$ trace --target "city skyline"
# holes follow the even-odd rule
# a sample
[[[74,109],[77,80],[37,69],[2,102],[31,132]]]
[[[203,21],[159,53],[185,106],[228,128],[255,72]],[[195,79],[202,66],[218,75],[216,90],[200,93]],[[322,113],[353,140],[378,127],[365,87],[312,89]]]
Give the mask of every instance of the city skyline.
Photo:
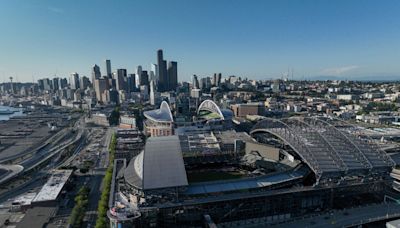
[[[216,1],[160,0],[133,1],[127,0],[18,1],[6,0],[0,2],[0,228],[72,227],[121,228],[144,227],[355,227],[397,227],[400,223],[400,102],[400,0],[300,0],[220,0]]]
[[[15,81],[25,82],[53,76],[66,77],[74,72],[87,76],[91,76],[91,67],[96,63],[104,73],[104,60],[109,59],[113,62],[113,70],[123,68],[132,74],[138,65],[149,71],[152,63],[157,63],[154,53],[157,49],[162,49],[180,63],[178,73],[180,81],[190,81],[193,74],[203,77],[210,76],[215,72],[220,72],[224,75],[234,75],[258,79],[279,78],[292,71],[295,79],[310,79],[321,77],[356,79],[374,79],[378,76],[385,76],[385,79],[398,79],[400,74],[400,66],[396,63],[400,56],[400,47],[397,43],[400,37],[400,20],[397,16],[400,3],[396,1],[386,1],[382,4],[374,1],[335,1],[335,4],[325,1],[304,1],[300,2],[280,1],[258,1],[252,4],[242,1],[233,2],[225,1],[214,2],[208,1],[185,3],[174,1],[167,3],[161,1],[139,2],[120,2],[116,5],[107,4],[103,1],[86,1],[77,5],[72,2],[21,2],[9,1],[4,3],[0,10],[0,24],[4,35],[0,39],[0,47],[4,54],[0,58],[0,80],[7,81],[11,75]],[[107,10],[112,17],[106,17]]]

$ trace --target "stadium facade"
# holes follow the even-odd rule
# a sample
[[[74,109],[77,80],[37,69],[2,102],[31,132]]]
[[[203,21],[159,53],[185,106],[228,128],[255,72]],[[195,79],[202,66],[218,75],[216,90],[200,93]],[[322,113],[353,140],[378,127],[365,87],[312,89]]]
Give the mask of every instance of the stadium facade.
[[[144,122],[146,134],[153,137],[166,136],[173,135],[174,133],[174,121],[172,113],[169,104],[165,101],[164,100],[161,104],[159,109],[154,110],[146,111],[143,113],[146,118],[146,121]]]
[[[204,130],[186,131],[174,136],[149,138],[142,152],[133,158],[129,163],[125,160],[116,160],[114,173],[109,215],[112,227],[149,227],[154,226],[169,227],[173,226],[188,227],[199,226],[242,227],[251,220],[253,225],[260,226],[277,224],[320,211],[354,206],[383,201],[385,193],[392,190],[393,181],[389,174],[395,164],[386,153],[381,150],[366,136],[361,134],[356,127],[339,120],[321,117],[296,118],[284,119],[264,119],[255,125],[249,135],[241,132]],[[210,112],[219,114],[222,120],[223,114],[210,104],[203,105]]]

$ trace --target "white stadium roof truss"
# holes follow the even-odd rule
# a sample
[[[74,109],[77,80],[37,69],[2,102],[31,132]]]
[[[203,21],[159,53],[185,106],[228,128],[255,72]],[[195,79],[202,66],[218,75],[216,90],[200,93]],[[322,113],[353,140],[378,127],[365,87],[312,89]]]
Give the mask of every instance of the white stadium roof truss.
[[[219,115],[221,119],[224,119],[224,116],[217,104],[214,101],[210,100],[205,100],[199,105],[197,114],[199,114],[201,110],[209,111],[215,113]]]
[[[339,120],[330,119],[322,117],[305,117],[303,118],[297,117],[278,120],[276,119],[268,118],[257,123],[250,132],[255,133],[267,132],[279,138],[291,147],[315,173],[318,181],[321,177],[328,177],[349,175],[353,173],[357,175],[364,175],[390,169],[394,163],[386,153],[378,148],[372,141],[366,141],[359,138],[350,132],[350,127],[354,132],[354,126],[350,125],[343,121],[338,121],[342,127],[338,127],[334,124]]]

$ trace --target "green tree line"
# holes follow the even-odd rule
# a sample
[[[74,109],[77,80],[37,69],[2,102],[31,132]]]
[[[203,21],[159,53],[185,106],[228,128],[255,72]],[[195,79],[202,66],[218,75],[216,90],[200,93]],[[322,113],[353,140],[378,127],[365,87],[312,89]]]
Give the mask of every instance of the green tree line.
[[[69,219],[69,224],[74,228],[78,228],[82,227],[83,220],[85,215],[86,209],[88,205],[88,197],[90,190],[87,186],[83,186],[78,192],[74,200],[75,201],[75,205],[72,211],[71,215]]]
[[[98,204],[98,216],[97,218],[95,227],[98,228],[107,228],[109,223],[108,222],[107,214],[109,197],[111,186],[112,177],[114,160],[115,149],[117,141],[116,136],[117,135],[113,134],[109,149],[110,156],[108,168],[107,167],[106,173],[103,179],[103,187],[101,197]]]

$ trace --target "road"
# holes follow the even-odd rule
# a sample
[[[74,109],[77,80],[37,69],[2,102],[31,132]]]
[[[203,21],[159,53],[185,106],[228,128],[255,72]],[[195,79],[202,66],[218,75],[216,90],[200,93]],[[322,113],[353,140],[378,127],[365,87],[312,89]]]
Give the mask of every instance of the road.
[[[92,176],[91,174],[90,183],[88,183],[88,186],[90,186],[91,190],[89,194],[89,200],[88,207],[86,211],[86,215],[85,220],[88,228],[89,227],[94,227],[97,217],[97,211],[98,203],[100,199],[101,196],[102,182],[105,172],[104,170],[94,170]]]
[[[109,159],[109,147],[113,133],[115,132],[115,128],[111,127],[109,128],[108,128],[106,133],[105,136],[106,137],[104,141],[102,153],[100,155],[100,159],[98,159],[99,164],[97,164],[95,165],[99,167],[106,168],[108,167]]]
[[[94,228],[97,217],[97,212],[98,202],[100,199],[103,186],[102,185],[102,181],[105,174],[106,169],[108,165],[109,154],[108,147],[111,141],[112,135],[115,131],[115,128],[108,128],[106,133],[102,151],[100,153],[96,162],[95,163],[95,167],[91,170],[91,174],[89,186],[91,187],[91,191],[89,194],[89,203],[84,221],[86,222],[88,228],[93,226]]]
[[[338,211],[334,211],[330,213],[326,213],[321,215],[309,218],[305,218],[300,220],[296,220],[292,222],[278,225],[274,227],[280,227],[284,228],[288,227],[311,227],[315,228],[338,227],[351,227],[376,221],[385,220],[385,219],[399,217],[400,215],[400,205],[393,203],[381,203],[383,204],[378,204],[354,208]]]

